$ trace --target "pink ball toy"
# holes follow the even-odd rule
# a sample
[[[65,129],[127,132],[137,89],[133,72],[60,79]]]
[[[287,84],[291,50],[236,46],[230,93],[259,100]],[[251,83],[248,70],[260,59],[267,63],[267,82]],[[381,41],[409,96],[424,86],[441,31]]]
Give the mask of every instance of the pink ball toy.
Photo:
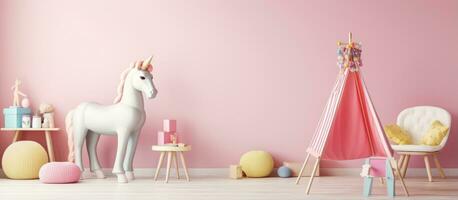
[[[21,103],[22,107],[27,108],[30,106],[30,102],[28,98],[23,98],[25,99],[22,99]]]
[[[75,164],[71,162],[51,162],[46,164],[41,167],[39,173],[39,177],[40,181],[44,183],[55,184],[70,183],[74,183],[78,182],[80,178],[81,172],[78,166]]]

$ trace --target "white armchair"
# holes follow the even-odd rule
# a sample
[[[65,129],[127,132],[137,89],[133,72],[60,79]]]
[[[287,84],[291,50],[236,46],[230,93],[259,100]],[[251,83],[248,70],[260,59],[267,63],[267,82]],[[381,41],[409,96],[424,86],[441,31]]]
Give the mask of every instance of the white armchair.
[[[405,109],[398,116],[397,121],[397,125],[408,131],[412,138],[413,145],[391,145],[393,150],[400,155],[400,159],[399,163],[401,171],[401,175],[405,176],[410,158],[413,155],[423,156],[428,177],[428,179],[431,183],[432,178],[428,155],[432,156],[441,177],[446,178],[437,156],[439,152],[445,145],[449,136],[450,130],[438,146],[421,145],[421,140],[424,135],[431,126],[432,121],[438,120],[447,127],[451,127],[451,117],[450,113],[443,109],[438,107],[428,106],[418,106]]]

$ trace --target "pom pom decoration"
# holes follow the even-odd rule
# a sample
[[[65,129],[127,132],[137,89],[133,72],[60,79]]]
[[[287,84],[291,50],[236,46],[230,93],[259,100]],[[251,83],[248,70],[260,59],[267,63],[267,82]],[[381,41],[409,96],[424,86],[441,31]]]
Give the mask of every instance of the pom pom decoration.
[[[342,69],[348,67],[349,67],[353,70],[357,70],[358,68],[362,66],[361,55],[362,50],[361,49],[361,44],[352,42],[347,44],[345,43],[338,43],[337,54],[337,65]]]

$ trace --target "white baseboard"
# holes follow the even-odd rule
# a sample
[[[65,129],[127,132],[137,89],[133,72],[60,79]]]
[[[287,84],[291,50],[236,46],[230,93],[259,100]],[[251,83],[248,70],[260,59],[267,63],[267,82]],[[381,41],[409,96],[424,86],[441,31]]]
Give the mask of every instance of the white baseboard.
[[[197,177],[201,176],[210,177],[208,176],[215,177],[229,177],[229,168],[190,168],[189,171],[190,176]],[[361,168],[320,168],[320,176],[358,176],[361,172]],[[426,176],[426,168],[409,168],[407,171],[407,177],[421,177]],[[155,168],[136,168],[134,172],[136,175],[143,176],[153,176],[155,172]],[[458,176],[458,168],[444,168],[446,176]],[[437,170],[433,167],[432,172],[432,176],[439,176]],[[103,169],[104,173],[108,175],[111,174],[111,169]],[[161,169],[160,176],[165,175],[165,169]],[[183,170],[180,168],[180,174],[184,174]],[[171,169],[171,173],[175,173],[175,171]],[[273,173],[275,177],[276,168]]]
[[[188,171],[189,175],[193,177],[197,177],[201,176],[210,177],[212,176],[217,177],[221,177],[228,176],[229,170],[228,172],[228,168],[189,168]],[[155,171],[156,173],[156,168],[134,168],[134,172],[136,176],[154,176]],[[104,174],[108,175],[112,174],[112,169],[108,168],[104,168],[103,170]],[[166,172],[166,168],[161,168],[159,175],[163,176]],[[184,175],[184,171],[181,167],[179,171],[180,175]],[[175,169],[171,169],[171,174],[175,174]],[[85,173],[86,173],[90,174],[89,169],[85,169]]]
[[[191,177],[228,177],[229,173],[229,168],[192,168],[188,170]],[[320,176],[358,176],[361,171],[361,168],[320,168]],[[422,177],[426,176],[426,170],[423,168],[409,168],[407,171],[407,177]],[[133,170],[137,176],[154,176],[155,168],[137,168]],[[458,168],[444,168],[446,176],[458,176]],[[111,175],[111,169],[105,168],[107,169],[103,169],[104,173],[109,176]],[[433,176],[439,176],[437,170],[433,167],[432,172]],[[165,173],[166,169],[161,169],[160,174],[162,177]],[[0,177],[3,178],[5,177],[3,172],[0,168]],[[180,174],[184,175],[184,170],[180,169]],[[90,174],[88,169],[84,173]],[[174,174],[176,170],[172,170],[171,173]]]

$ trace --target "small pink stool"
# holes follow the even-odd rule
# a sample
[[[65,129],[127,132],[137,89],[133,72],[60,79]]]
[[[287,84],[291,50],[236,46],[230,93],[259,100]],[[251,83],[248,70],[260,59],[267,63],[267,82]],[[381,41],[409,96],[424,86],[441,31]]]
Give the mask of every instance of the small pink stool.
[[[40,168],[39,174],[39,178],[41,182],[46,183],[53,184],[74,183],[78,182],[80,178],[81,172],[78,166],[75,164],[71,162],[51,162],[44,165]]]

